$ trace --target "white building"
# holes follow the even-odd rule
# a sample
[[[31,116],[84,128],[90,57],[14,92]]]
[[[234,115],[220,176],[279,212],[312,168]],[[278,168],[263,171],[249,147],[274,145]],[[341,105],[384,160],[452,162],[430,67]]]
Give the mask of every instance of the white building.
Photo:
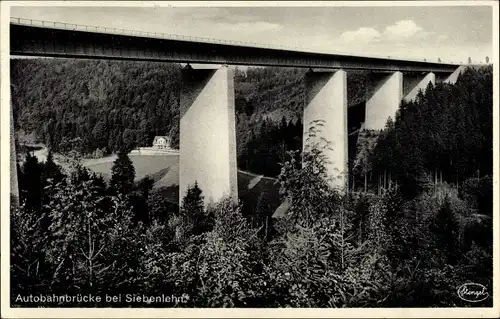
[[[170,149],[170,137],[166,136],[155,136],[154,140],[153,141],[153,147],[159,149]]]

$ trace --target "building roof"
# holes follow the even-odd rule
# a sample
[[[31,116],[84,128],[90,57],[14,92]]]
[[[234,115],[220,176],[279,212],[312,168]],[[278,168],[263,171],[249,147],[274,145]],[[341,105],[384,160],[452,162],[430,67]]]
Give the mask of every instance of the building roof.
[[[166,140],[170,140],[170,137],[168,136],[155,136],[153,143],[155,143],[158,139],[162,138]]]

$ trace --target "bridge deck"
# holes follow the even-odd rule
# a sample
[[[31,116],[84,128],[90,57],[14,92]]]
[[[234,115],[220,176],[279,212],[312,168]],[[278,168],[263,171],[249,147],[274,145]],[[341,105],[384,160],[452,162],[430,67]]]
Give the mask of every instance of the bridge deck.
[[[359,56],[310,52],[280,47],[260,46],[256,44],[199,38],[194,38],[110,28],[101,28],[62,23],[26,20],[11,17],[10,30],[10,51],[12,56],[34,56],[80,58],[156,61],[194,63],[295,67],[335,69],[359,69],[390,72],[395,71],[418,72],[451,73],[460,65],[455,64]]]

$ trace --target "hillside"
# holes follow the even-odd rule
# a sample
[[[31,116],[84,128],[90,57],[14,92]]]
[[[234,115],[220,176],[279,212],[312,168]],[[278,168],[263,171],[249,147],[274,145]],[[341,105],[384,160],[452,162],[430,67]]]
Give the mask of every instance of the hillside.
[[[174,146],[178,146],[179,132],[180,64],[169,63],[49,59],[14,59],[11,64],[12,96],[16,131],[20,142],[43,143],[57,152],[79,151],[83,154],[93,155],[98,149],[105,154],[111,154],[122,148],[130,149],[139,146],[150,146],[155,135],[170,135]],[[235,73],[235,100],[239,167],[249,169],[245,162],[255,162],[256,173],[276,175],[276,168],[269,172],[258,169],[266,165],[247,153],[250,143],[256,154],[266,151],[258,148],[265,143],[261,139],[262,126],[279,126],[284,121],[294,123],[301,119],[304,102],[304,89],[303,80],[306,69],[282,68],[248,68],[245,72],[237,69]],[[364,101],[364,72],[348,72],[349,106],[358,105]],[[278,148],[283,141],[274,138],[266,148]],[[302,133],[301,124],[298,124],[291,138],[301,138]],[[297,148],[301,145],[287,143],[289,147]]]
[[[268,68],[250,68],[244,73],[241,71],[237,71],[235,77],[235,89],[236,105],[237,111],[243,111],[252,116],[252,120],[263,118],[271,119],[275,122],[279,122],[284,115],[287,120],[291,120],[295,121],[302,117],[302,112],[304,105],[305,98],[304,77],[308,69],[270,67]],[[366,100],[365,93],[366,71],[349,71],[347,75],[348,95],[348,106],[351,107],[360,104]]]
[[[34,133],[37,141],[47,145],[57,152],[72,148],[81,148],[82,153],[90,153],[99,148],[111,152],[123,147],[150,144],[155,135],[167,135],[178,136],[178,105],[180,66],[176,64],[143,63],[83,60],[41,59],[30,59],[26,60],[11,60],[12,97],[16,129],[26,134]],[[78,137],[82,141],[69,143]]]
[[[391,180],[408,188],[402,190],[407,196],[415,196],[426,183],[447,182],[458,187],[470,179],[476,179],[493,174],[493,138],[492,134],[493,120],[493,69],[491,65],[478,68],[466,68],[461,74],[454,85],[439,83],[434,86],[429,86],[412,102],[403,102],[394,121],[390,122],[378,139],[369,159],[374,180],[378,179],[387,185]]]

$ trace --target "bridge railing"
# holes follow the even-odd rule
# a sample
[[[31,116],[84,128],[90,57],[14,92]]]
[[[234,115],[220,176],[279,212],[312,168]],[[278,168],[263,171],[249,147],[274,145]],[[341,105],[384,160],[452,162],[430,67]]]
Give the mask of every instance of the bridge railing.
[[[249,42],[200,37],[166,33],[141,31],[119,28],[94,26],[41,20],[11,17],[10,22],[14,24],[18,24],[59,29],[79,31],[95,32],[124,35],[132,36],[149,37],[167,39],[179,40],[195,42],[203,42],[221,44],[226,44],[247,46],[271,48],[273,49],[296,50],[302,50],[301,48],[295,47]]]

